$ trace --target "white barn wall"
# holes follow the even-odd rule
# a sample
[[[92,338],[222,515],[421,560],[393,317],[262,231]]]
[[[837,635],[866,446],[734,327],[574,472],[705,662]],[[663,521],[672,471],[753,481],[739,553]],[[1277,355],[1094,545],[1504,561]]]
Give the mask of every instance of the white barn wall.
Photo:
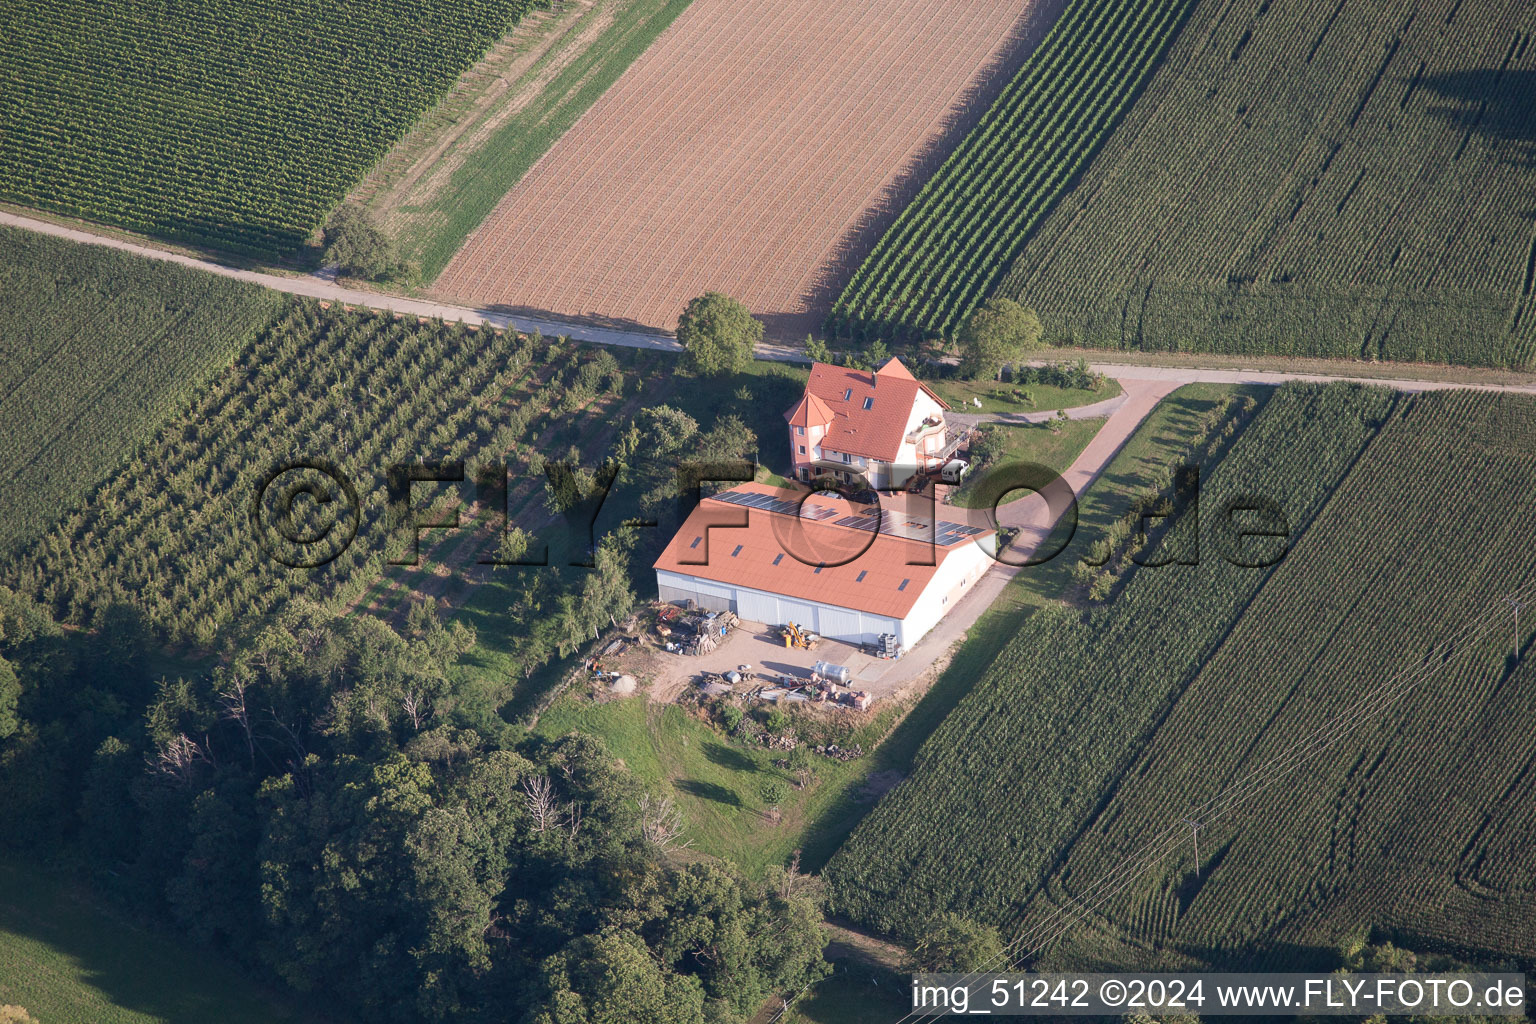
[[[950,551],[911,610],[902,622],[900,641],[903,648],[909,648],[924,636],[994,564],[989,555],[976,543],[968,543]]]
[[[747,621],[778,625],[793,621],[826,637],[853,643],[876,644],[881,633],[894,633],[901,637],[902,623],[894,618],[829,604],[790,598],[750,588],[734,586],[658,569],[657,576],[659,598],[665,602],[691,599],[700,607],[710,610],[731,610]]]

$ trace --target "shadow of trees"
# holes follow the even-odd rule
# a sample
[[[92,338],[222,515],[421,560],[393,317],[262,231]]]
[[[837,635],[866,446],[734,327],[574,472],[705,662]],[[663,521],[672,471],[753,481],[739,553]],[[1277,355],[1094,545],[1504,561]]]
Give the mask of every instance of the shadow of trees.
[[[674,784],[677,789],[703,799],[733,807],[741,807],[741,800],[734,791],[716,783],[690,779],[679,779]]]
[[[1536,166],[1536,70],[1482,68],[1426,76],[1420,84],[1441,100],[1428,106],[1429,113],[1465,130],[1505,144],[1504,159],[1529,166]]]

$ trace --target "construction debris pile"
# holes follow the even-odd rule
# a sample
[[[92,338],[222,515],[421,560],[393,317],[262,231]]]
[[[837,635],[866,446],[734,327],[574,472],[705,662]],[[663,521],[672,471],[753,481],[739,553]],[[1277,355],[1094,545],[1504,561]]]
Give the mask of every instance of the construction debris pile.
[[[732,612],[685,611],[674,605],[666,605],[659,611],[656,632],[664,649],[670,652],[696,656],[712,652],[739,622],[738,616]]]
[[[851,689],[852,676],[847,667],[818,662],[808,678],[784,673],[762,673],[751,671],[750,666],[739,666],[737,670],[720,673],[701,673],[696,681],[701,692],[710,696],[738,695],[742,700],[772,702],[793,701],[850,707],[856,710],[867,710],[873,699],[867,691]]]

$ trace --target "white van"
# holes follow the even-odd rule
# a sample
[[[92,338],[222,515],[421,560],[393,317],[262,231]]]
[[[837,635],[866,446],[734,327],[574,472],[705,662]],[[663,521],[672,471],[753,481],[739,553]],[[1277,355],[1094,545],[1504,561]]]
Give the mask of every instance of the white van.
[[[969,462],[963,459],[956,458],[951,460],[944,465],[941,470],[942,479],[948,483],[958,483],[972,470]]]

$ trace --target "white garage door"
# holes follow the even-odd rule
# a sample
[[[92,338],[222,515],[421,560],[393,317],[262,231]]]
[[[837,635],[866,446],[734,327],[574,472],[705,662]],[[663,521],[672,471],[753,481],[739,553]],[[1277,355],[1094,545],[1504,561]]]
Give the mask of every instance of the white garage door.
[[[818,623],[817,609],[815,605],[780,597],[778,604],[781,623],[792,622],[816,632],[822,632]]]
[[[819,609],[820,625],[819,632],[825,636],[854,643],[874,642],[874,635],[866,637],[863,617],[858,611],[822,606]]]
[[[771,625],[780,625],[786,620],[779,615],[779,599],[774,595],[741,589],[738,594],[738,615],[744,620]]]

